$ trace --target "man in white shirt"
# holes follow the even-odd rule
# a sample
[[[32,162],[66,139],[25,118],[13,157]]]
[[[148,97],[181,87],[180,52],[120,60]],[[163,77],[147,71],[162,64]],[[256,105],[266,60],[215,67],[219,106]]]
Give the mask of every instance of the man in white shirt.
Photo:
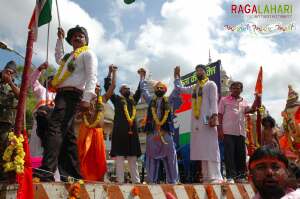
[[[72,52],[63,56],[62,47],[62,41],[64,37],[64,31],[60,27],[58,30],[58,39],[56,45],[55,54],[56,62],[61,65],[51,83],[52,89],[56,90],[55,106],[49,122],[49,128],[46,133],[46,137],[44,153],[41,170],[35,170],[35,176],[40,178],[41,181],[54,181],[53,174],[58,166],[62,181],[67,181],[69,176],[79,179],[81,178],[75,133],[74,130],[74,119],[77,108],[79,105],[81,111],[85,111],[89,109],[91,97],[95,96],[95,87],[97,80],[97,66],[98,64],[96,55],[88,48],[88,44],[89,40],[87,31],[84,27],[76,26],[68,31],[66,40],[73,48]]]

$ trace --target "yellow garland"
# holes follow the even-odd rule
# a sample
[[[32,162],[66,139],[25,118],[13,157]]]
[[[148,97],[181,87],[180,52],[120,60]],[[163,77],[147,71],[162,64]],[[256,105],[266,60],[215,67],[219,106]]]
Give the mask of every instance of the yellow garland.
[[[87,117],[85,113],[83,116],[83,118],[85,126],[87,126],[89,128],[95,128],[100,122],[103,116],[103,112],[101,110],[97,110],[97,114],[96,119],[92,124],[89,123]],[[102,106],[103,105],[102,100],[102,96],[98,96],[97,100],[97,104],[98,106]]]
[[[68,65],[68,69],[66,70],[65,71],[60,80],[59,78],[67,60],[62,59],[60,65],[60,66],[52,81],[51,82],[51,86],[55,88],[62,83],[68,78],[69,78],[75,69],[74,67],[75,63],[74,63],[78,56],[82,53],[87,51],[88,50],[88,46],[84,46],[80,48],[77,48],[73,53],[73,57],[71,61],[70,61]]]
[[[134,120],[136,116],[136,108],[133,97],[131,95],[129,98],[132,102],[132,115],[130,116],[129,114],[128,107],[126,99],[122,96],[121,95],[122,101],[123,99],[124,104],[123,108],[125,116],[128,122],[130,127],[134,126],[133,125]]]
[[[199,80],[196,86],[195,86],[193,90],[192,103],[193,113],[194,117],[198,120],[200,116],[202,100],[202,96],[198,96],[198,92],[197,94],[196,89],[200,88],[202,90],[205,84],[208,80],[207,76],[206,78],[200,81]],[[198,86],[199,84],[199,88]]]
[[[25,153],[23,148],[23,144],[24,140],[23,135],[21,135],[18,137],[13,133],[15,132],[10,132],[8,136],[9,143],[10,143],[5,150],[5,151],[2,158],[5,162],[3,165],[4,169],[4,172],[15,171],[16,171],[17,174],[23,173],[24,171],[24,166],[25,160],[24,162]],[[12,158],[12,157],[14,153],[16,154],[14,157],[13,161]]]
[[[157,97],[154,97],[154,102],[152,104],[151,110],[152,114],[155,124],[160,136],[161,140],[164,144],[168,144],[164,139],[164,132],[160,131],[161,126],[165,124],[168,118],[169,112],[170,114],[170,110],[169,108],[164,111],[164,115],[162,119],[163,120],[159,120],[157,113],[156,103]],[[167,97],[164,96],[163,99],[167,104],[168,102],[168,101]]]

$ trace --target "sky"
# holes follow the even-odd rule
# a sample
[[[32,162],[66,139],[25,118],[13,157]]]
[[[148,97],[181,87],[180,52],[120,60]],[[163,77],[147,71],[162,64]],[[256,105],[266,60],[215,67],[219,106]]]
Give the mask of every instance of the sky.
[[[151,75],[152,79],[161,80],[169,85],[169,92],[173,87],[173,70],[175,66],[180,65],[182,75],[191,72],[197,64],[207,64],[209,48],[211,52],[212,61],[221,60],[223,68],[232,79],[244,82],[244,90],[242,94],[249,103],[253,102],[255,83],[259,67],[263,65],[264,75],[263,103],[277,122],[281,123],[280,113],[284,109],[287,96],[288,84],[292,84],[295,91],[300,92],[299,78],[300,74],[300,31],[299,27],[300,15],[300,2],[296,0],[253,0],[249,1],[213,0],[208,1],[192,0],[136,0],[133,4],[127,5],[121,0],[58,0],[59,13],[62,26],[65,31],[78,24],[87,28],[89,35],[91,49],[96,53],[99,62],[98,71],[98,81],[103,84],[103,79],[107,74],[108,64],[116,64],[119,68],[117,79],[118,85],[126,83],[133,89],[137,88],[138,80],[137,69],[143,66]],[[25,55],[27,35],[27,27],[35,4],[34,0],[21,1],[17,0],[1,0],[0,41],[4,41],[7,45]],[[233,15],[230,10],[232,5],[240,2],[252,4],[286,4],[294,6],[290,18],[261,19],[253,18],[243,14]],[[246,31],[242,32],[234,32],[226,30],[225,25],[248,25],[267,26],[286,25],[292,23],[295,28],[289,32],[276,32],[263,34]],[[38,39],[34,46],[33,64],[38,65],[46,60],[47,42],[47,25],[39,29]],[[54,53],[58,23],[55,0],[53,1],[52,10],[52,21],[50,25],[49,50],[49,62],[55,66]],[[18,64],[24,64],[23,60],[12,53],[0,49],[0,69],[7,62],[13,58]],[[71,51],[71,47],[65,41],[64,45],[66,52]]]

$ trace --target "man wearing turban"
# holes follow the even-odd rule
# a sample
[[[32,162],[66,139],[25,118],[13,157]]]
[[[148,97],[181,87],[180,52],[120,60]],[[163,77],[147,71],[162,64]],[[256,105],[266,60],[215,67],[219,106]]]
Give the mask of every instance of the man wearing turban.
[[[141,86],[142,94],[146,101],[148,105],[147,118],[145,128],[145,132],[147,133],[146,144],[146,159],[147,181],[150,183],[158,183],[159,176],[159,172],[160,160],[162,160],[166,174],[166,183],[174,184],[178,182],[179,178],[177,159],[177,156],[174,142],[173,137],[174,128],[172,118],[172,102],[169,97],[165,97],[167,90],[167,86],[160,81],[156,83],[154,87],[155,95],[151,96],[147,88],[146,83],[144,80],[145,76],[145,71],[141,73],[143,81],[141,82]]]

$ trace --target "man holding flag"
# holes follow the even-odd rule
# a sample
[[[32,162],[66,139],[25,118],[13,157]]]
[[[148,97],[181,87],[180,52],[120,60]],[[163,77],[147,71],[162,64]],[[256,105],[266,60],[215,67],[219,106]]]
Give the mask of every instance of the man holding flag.
[[[48,133],[46,132],[47,139],[45,143],[45,149],[42,164],[39,170],[35,172],[36,177],[38,177],[43,181],[54,181],[53,174],[58,166],[62,181],[66,181],[69,176],[79,179],[81,178],[79,167],[79,163],[77,151],[76,139],[74,129],[74,118],[77,106],[80,105],[80,108],[83,112],[89,109],[91,98],[95,96],[94,92],[97,79],[97,67],[98,63],[96,55],[88,48],[89,38],[86,28],[78,26],[70,29],[67,34],[66,41],[73,47],[73,51],[63,56],[62,49],[62,40],[64,37],[64,31],[60,27],[58,30],[58,38],[55,51],[55,57],[60,66],[56,74],[51,82],[51,87],[58,92],[55,99],[55,106],[50,118]]]

